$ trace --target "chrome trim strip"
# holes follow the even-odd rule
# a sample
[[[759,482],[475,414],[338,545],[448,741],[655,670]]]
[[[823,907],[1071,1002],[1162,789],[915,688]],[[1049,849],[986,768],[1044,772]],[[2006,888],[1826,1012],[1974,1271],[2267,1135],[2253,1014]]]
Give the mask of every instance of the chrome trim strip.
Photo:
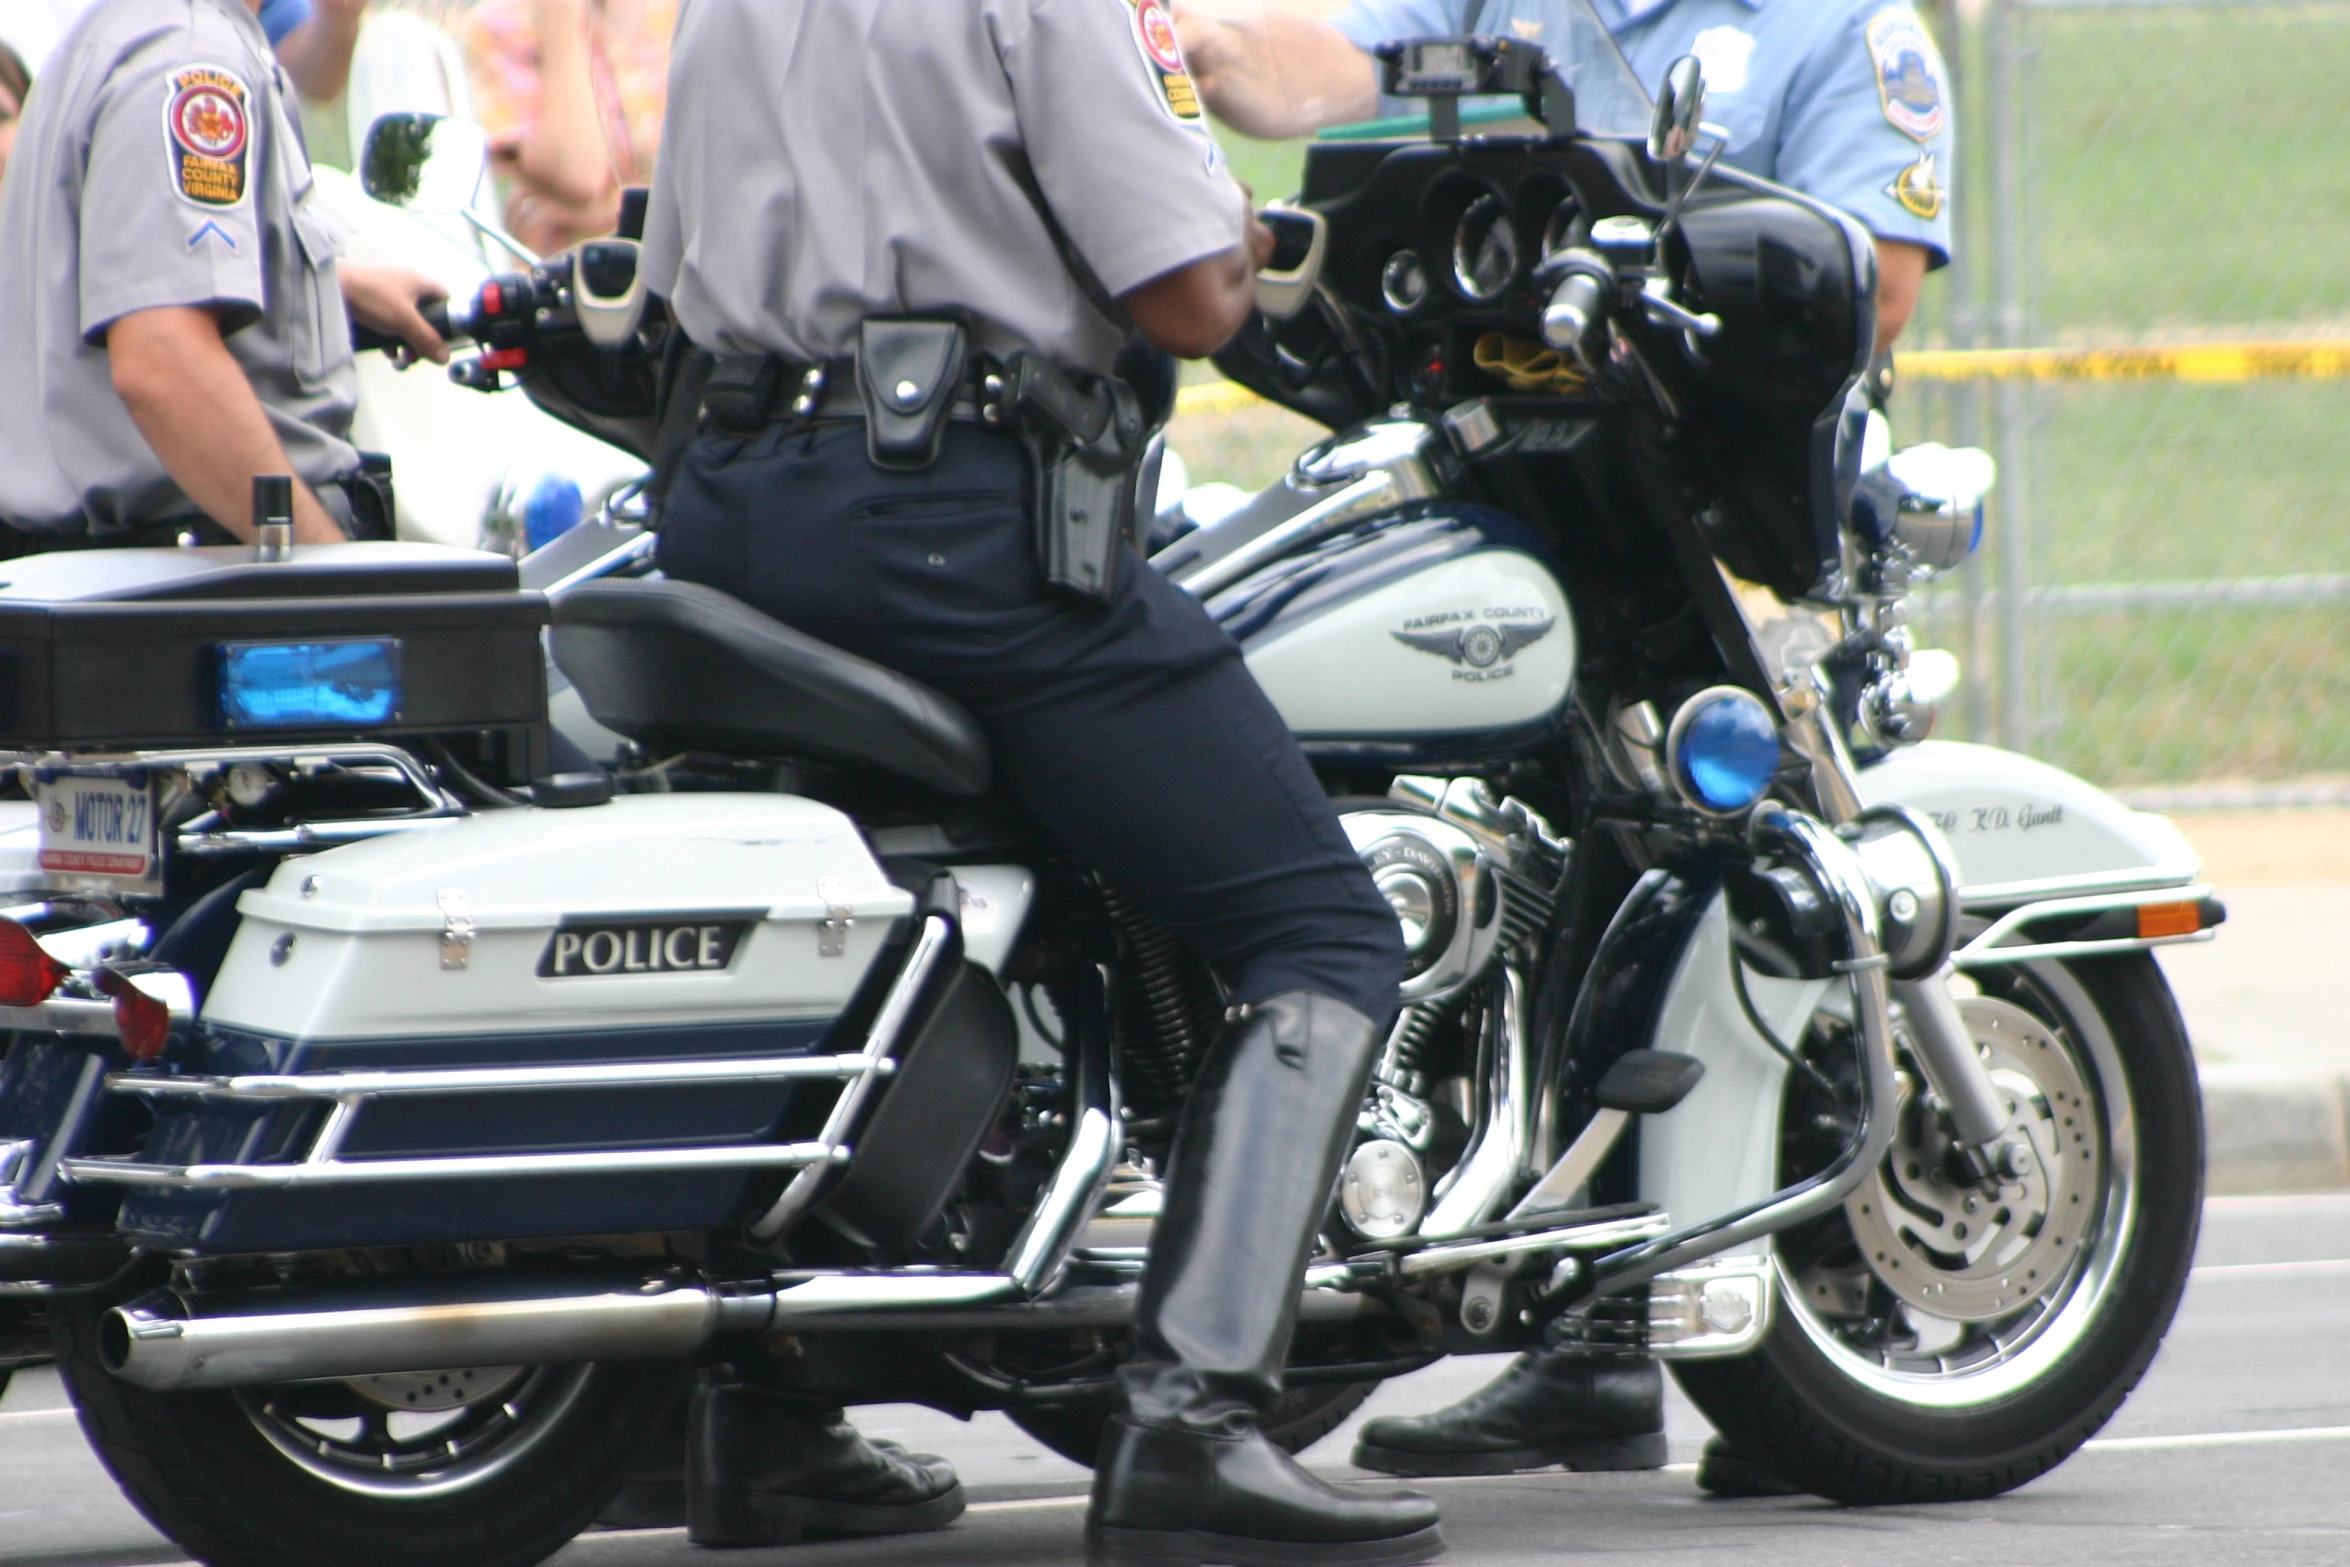
[[[1196,598],[1206,599],[1290,551],[1344,530],[1357,522],[1410,500],[1419,486],[1399,479],[1393,470],[1382,468],[1363,475],[1336,492],[1177,583]]]
[[[66,1179],[75,1183],[199,1190],[283,1189],[442,1179],[644,1173],[715,1169],[808,1168],[846,1162],[849,1151],[820,1142],[704,1148],[588,1151],[564,1153],[351,1160],[328,1158],[290,1164],[222,1164],[160,1165],[108,1159],[65,1159],[59,1167]]]
[[[2143,867],[2003,883],[1958,887],[1956,897],[1961,906],[1979,908],[2100,893],[2182,888],[2196,880],[2200,867],[2189,865],[2183,868]]]
[[[191,1098],[210,1101],[333,1101],[414,1095],[441,1095],[499,1091],[668,1086],[721,1083],[754,1083],[809,1079],[851,1079],[894,1072],[896,1063],[857,1055],[818,1055],[774,1058],[565,1066],[196,1077],[147,1077],[122,1072],[107,1079],[110,1090],[152,1098]]]
[[[2210,885],[2198,882],[2132,891],[2119,891],[2026,903],[2000,916],[1955,952],[1954,961],[1961,964],[2027,961],[2023,957],[1987,955],[2025,926],[2045,919],[2111,912],[2167,903],[2202,902],[2214,893]],[[2145,945],[2186,940],[2208,935],[2207,931],[2174,937],[2110,938],[2098,941],[2044,944],[2033,956],[2052,956],[2056,947],[2113,951],[2139,950]],[[2002,951],[2024,952],[2032,949],[2018,947]]]
[[[1406,1277],[1452,1271],[1489,1260],[1570,1249],[1594,1249],[1647,1240],[1670,1232],[1670,1216],[1659,1213],[1490,1240],[1435,1246],[1403,1255],[1397,1267]]]
[[[180,853],[205,856],[252,851],[298,853],[399,834],[441,829],[465,818],[452,812],[337,822],[317,822],[281,830],[243,829],[182,833],[174,842]]]
[[[82,1037],[119,1038],[112,1001],[53,998],[30,1008],[0,1007],[0,1030],[43,1032]]]
[[[879,1063],[894,1049],[917,1000],[945,952],[954,929],[942,914],[925,916],[905,962],[877,1012],[859,1057],[868,1063]],[[824,1177],[823,1166],[812,1161],[785,1188],[768,1210],[748,1226],[747,1233],[756,1241],[770,1241],[815,1201]],[[817,1144],[832,1154],[825,1163],[846,1162],[850,1151],[841,1145],[869,1095],[878,1072],[867,1072],[847,1081],[828,1115]]]

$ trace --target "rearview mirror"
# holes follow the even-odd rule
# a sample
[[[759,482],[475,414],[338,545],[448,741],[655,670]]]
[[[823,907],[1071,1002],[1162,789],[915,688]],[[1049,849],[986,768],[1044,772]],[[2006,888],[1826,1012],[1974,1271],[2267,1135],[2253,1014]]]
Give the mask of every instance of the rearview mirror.
[[[1646,150],[1652,160],[1664,164],[1677,164],[1694,149],[1700,132],[1706,94],[1702,65],[1696,55],[1684,55],[1669,65],[1658,91]]]
[[[379,117],[369,127],[359,161],[362,188],[373,199],[417,214],[461,214],[472,207],[488,165],[487,135],[478,125],[426,113],[399,113]]]
[[[1285,320],[1297,314],[1311,296],[1321,273],[1327,246],[1327,221],[1317,212],[1275,206],[1257,214],[1272,231],[1276,242],[1274,253],[1255,278],[1256,308],[1270,320]]]

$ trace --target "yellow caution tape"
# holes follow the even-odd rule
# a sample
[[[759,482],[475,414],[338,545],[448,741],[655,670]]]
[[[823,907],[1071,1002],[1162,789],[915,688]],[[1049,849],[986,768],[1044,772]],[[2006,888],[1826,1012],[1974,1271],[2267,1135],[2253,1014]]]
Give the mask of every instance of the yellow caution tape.
[[[1896,378],[1926,381],[2027,380],[2173,380],[2204,383],[2235,383],[2264,378],[2330,378],[2350,374],[2350,341],[2257,341],[2157,347],[2092,349],[1922,350],[1895,355]]]
[[[2220,342],[2179,346],[2092,349],[2042,348],[1980,350],[1916,350],[1896,355],[1896,380],[1951,382],[1986,380],[2169,380],[2220,385],[2272,378],[2329,378],[2350,376],[2350,340]],[[1236,413],[1260,402],[1255,394],[1233,382],[1215,381],[1182,388],[1177,407],[1182,414],[1211,415]]]

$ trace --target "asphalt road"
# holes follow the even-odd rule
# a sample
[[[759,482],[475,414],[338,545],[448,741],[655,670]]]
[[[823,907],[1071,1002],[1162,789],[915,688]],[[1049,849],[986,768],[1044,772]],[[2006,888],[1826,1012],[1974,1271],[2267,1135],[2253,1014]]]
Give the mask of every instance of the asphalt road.
[[[1671,1417],[1675,1466],[1647,1476],[1532,1476],[1437,1483],[1454,1563],[1496,1567],[1585,1555],[1630,1564],[1733,1560],[1744,1564],[1979,1563],[2281,1564],[2350,1562],[2350,1196],[2215,1199],[2207,1213],[2197,1276],[2165,1349],[2140,1390],[2098,1441],[2052,1475],[1995,1501],[1930,1507],[1848,1510],[1809,1499],[1725,1502],[1703,1499],[1689,1473],[1707,1428],[1693,1410],[1677,1401]],[[1001,1566],[1081,1562],[1083,1471],[1044,1453],[995,1416],[964,1425],[920,1409],[891,1406],[860,1412],[863,1427],[954,1458],[975,1501],[958,1528],[922,1539],[727,1553],[727,1567],[862,1567],[869,1563]],[[0,1403],[0,1567],[131,1567],[180,1561],[180,1553],[142,1524],[82,1443],[52,1375],[23,1375]],[[713,1561],[672,1531],[586,1535],[555,1559],[560,1567],[653,1567]],[[1437,1367],[1384,1387],[1363,1414],[1428,1408],[1478,1384],[1499,1362],[1467,1361]],[[1351,1425],[1311,1452],[1309,1462],[1344,1477]]]

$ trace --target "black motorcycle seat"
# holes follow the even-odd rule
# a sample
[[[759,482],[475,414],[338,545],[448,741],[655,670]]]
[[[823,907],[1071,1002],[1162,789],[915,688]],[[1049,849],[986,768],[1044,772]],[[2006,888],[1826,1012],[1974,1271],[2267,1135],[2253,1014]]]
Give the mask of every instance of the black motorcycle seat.
[[[718,590],[692,583],[655,579],[588,582],[559,595],[553,603],[552,657],[598,723],[657,752],[693,751],[755,758],[796,757],[872,764],[946,795],[967,799],[985,793],[992,772],[988,744],[975,719],[955,701],[909,678],[800,633]]]

